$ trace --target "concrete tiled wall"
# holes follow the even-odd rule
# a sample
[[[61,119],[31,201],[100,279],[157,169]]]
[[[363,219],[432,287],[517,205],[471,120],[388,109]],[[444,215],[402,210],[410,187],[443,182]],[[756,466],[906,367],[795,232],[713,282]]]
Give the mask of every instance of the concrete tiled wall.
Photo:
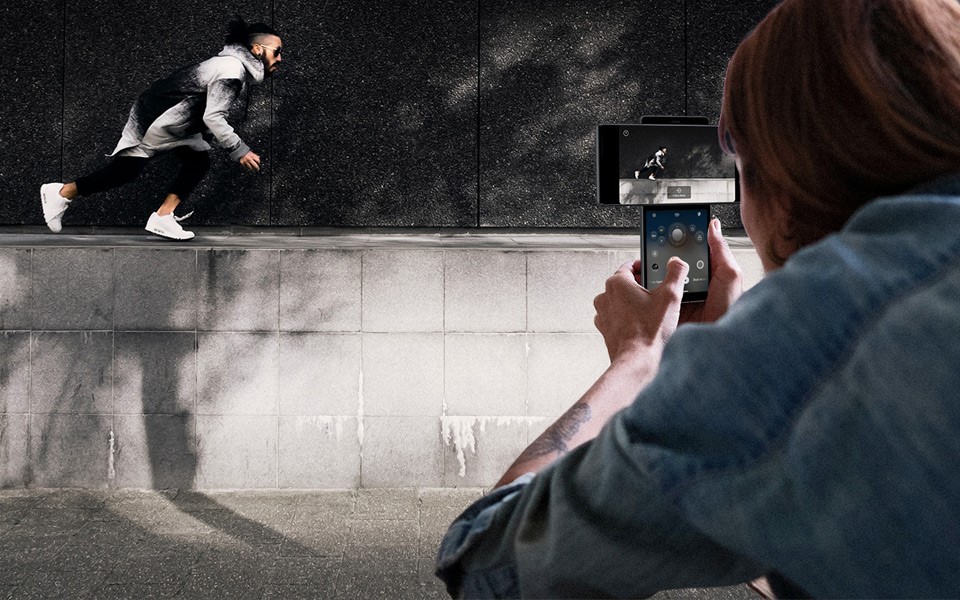
[[[627,250],[451,250],[422,248],[339,250],[144,249],[122,248],[0,249],[0,486],[52,486],[228,489],[237,488],[324,488],[491,485],[524,447],[582,394],[607,366],[605,346],[593,326],[593,299],[610,273],[635,255]],[[737,249],[750,285],[760,277],[759,265],[752,249]]]

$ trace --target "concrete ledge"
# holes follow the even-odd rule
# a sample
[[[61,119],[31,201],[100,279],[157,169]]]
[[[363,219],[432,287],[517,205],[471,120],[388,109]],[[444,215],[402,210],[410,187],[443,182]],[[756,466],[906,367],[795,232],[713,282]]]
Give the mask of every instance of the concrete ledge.
[[[291,489],[492,485],[516,454],[585,391],[609,363],[603,341],[593,326],[593,299],[618,265],[637,258],[639,241],[637,234],[586,232],[466,234],[434,231],[390,234],[346,233],[324,236],[232,236],[173,244],[145,235],[0,235],[0,487]],[[746,238],[731,238],[749,287],[761,277],[759,261]]]
[[[215,228],[193,227],[196,237],[186,242],[165,240],[141,230],[115,229],[101,232],[67,227],[59,234],[54,234],[45,228],[28,227],[20,228],[0,228],[0,247],[21,248],[66,247],[144,247],[154,249],[213,248],[303,249],[427,248],[506,249],[639,248],[639,229],[496,229],[492,228],[446,229],[335,228],[325,229],[316,228],[276,229],[236,232]],[[732,229],[724,232],[733,247],[753,247],[742,229]]]

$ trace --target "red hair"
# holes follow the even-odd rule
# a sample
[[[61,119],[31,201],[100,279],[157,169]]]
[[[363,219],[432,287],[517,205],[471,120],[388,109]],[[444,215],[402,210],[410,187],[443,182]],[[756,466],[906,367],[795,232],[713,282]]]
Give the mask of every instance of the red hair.
[[[736,152],[744,165],[742,176],[758,197],[766,195],[787,199],[790,222],[783,233],[799,248],[840,229],[855,210],[876,197],[900,193],[937,176],[960,171],[960,4],[955,0],[786,0],[774,9],[740,45],[728,65],[720,123],[721,142],[728,152]]]

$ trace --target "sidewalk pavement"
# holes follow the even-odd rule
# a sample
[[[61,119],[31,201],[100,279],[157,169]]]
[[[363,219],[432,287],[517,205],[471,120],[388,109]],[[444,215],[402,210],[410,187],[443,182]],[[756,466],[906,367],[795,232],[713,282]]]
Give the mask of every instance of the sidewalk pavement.
[[[483,493],[481,489],[382,489],[306,492],[243,492],[221,493],[19,489],[0,491],[0,599],[15,598],[111,599],[196,598],[261,599],[439,599],[448,597],[433,573],[434,554],[447,525],[463,508]],[[656,595],[658,599],[688,598],[753,599],[759,597],[745,586],[673,591]]]

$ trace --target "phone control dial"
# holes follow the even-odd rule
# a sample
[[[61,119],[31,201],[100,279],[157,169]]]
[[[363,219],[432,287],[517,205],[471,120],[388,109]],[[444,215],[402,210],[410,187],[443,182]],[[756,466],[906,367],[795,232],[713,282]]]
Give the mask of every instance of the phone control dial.
[[[675,223],[669,227],[668,239],[671,245],[677,247],[681,246],[686,242],[687,236],[687,229],[682,223]]]

